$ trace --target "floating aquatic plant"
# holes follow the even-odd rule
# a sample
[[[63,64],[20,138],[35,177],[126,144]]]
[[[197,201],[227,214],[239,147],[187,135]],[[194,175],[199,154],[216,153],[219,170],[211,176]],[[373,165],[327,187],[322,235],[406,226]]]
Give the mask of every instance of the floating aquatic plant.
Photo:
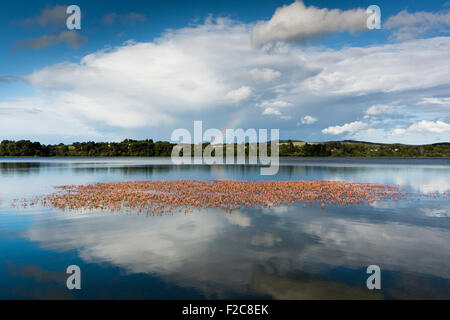
[[[84,209],[92,210],[97,209],[115,211],[129,209],[152,214],[177,211],[189,212],[195,209],[202,209],[215,208],[231,212],[243,208],[267,208],[303,202],[305,206],[319,203],[323,209],[327,206],[350,206],[387,200],[406,200],[408,195],[397,186],[379,184],[332,181],[238,181],[223,180],[211,181],[188,180],[179,180],[175,181],[143,181],[61,186],[57,187],[58,192],[41,198],[42,205],[63,209],[75,210]]]

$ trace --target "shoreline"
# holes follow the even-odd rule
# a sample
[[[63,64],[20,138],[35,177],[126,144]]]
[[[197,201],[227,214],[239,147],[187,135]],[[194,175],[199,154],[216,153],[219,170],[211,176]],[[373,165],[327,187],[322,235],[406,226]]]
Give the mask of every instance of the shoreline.
[[[143,156],[0,156],[0,160],[3,159],[68,159],[171,159],[171,157],[163,156],[153,156],[149,157]],[[449,159],[450,161],[450,157],[404,157],[400,156],[396,157],[392,156],[365,157],[357,156],[344,156],[340,157],[330,156],[322,156],[324,157],[316,156],[307,157],[287,156],[280,156],[279,159]],[[195,159],[193,156],[191,159]],[[245,159],[249,159],[246,156]]]

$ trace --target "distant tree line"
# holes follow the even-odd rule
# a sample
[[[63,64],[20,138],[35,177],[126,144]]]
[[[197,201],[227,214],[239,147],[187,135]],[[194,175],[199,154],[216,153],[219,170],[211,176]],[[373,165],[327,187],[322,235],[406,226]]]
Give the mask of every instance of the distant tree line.
[[[295,145],[293,141],[289,140],[280,144],[280,156],[283,157],[450,157],[450,143],[446,143],[425,145],[382,144],[376,144],[357,142],[336,142],[314,143],[307,143]]]
[[[138,141],[127,139],[121,142],[76,142],[72,144],[45,145],[38,142],[33,142],[26,140],[15,141],[3,140],[0,144],[0,157],[7,157],[131,157],[170,157],[175,144],[163,141],[154,142],[150,139]],[[313,143],[301,143],[289,140],[280,142],[279,157],[450,157],[450,143],[442,143],[426,145],[377,144],[358,142],[335,142]],[[245,143],[245,155],[249,156],[250,145]],[[267,146],[269,156],[271,153],[270,142]],[[191,145],[191,154],[194,155],[194,145]],[[209,144],[204,143],[202,147],[203,151]],[[237,153],[238,145],[234,145],[235,154]],[[223,153],[225,156],[227,149],[224,145]],[[259,150],[259,144],[255,148]],[[213,150],[212,156],[216,155]]]
[[[32,142],[27,140],[15,141],[11,141],[5,140],[0,143],[0,156],[12,156],[17,157],[21,156],[38,157],[170,157],[174,144],[162,141],[154,142],[151,140],[145,140],[139,141],[127,139],[121,142],[76,142],[70,145],[59,144],[57,145],[45,145],[38,142]]]

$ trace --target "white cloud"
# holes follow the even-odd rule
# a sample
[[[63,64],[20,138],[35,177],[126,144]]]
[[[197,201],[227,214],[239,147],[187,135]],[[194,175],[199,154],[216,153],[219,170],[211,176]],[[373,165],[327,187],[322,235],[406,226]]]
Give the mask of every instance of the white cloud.
[[[270,101],[264,101],[258,106],[265,108],[269,108],[267,107],[274,108],[279,108],[290,107],[294,105],[292,103],[281,100],[272,100]]]
[[[317,122],[318,119],[308,115],[304,116],[301,120],[301,123],[304,124],[312,124],[316,122]]]
[[[277,107],[289,106],[287,102],[276,101],[279,94],[277,85],[270,82],[286,71],[291,81],[297,85],[309,74],[305,61],[299,59],[297,50],[280,54],[273,54],[252,48],[249,39],[250,26],[225,19],[211,19],[200,25],[176,30],[171,30],[152,42],[128,42],[111,50],[98,51],[86,56],[78,63],[62,63],[44,68],[23,77],[37,92],[36,97],[48,101],[49,105],[58,106],[59,112],[69,117],[76,118],[98,128],[104,126],[127,129],[166,126],[185,119],[187,114],[200,111],[204,117],[214,117],[218,108],[252,97],[261,101],[269,101]],[[256,81],[250,88],[243,79],[232,77],[236,74],[246,73],[251,81]]]
[[[394,129],[392,133],[395,135],[403,135],[406,131],[406,129],[397,128],[395,129]]]
[[[366,110],[365,113],[364,119],[368,119],[372,117],[374,120],[378,116],[386,114],[391,114],[394,112],[394,108],[391,106],[387,105],[383,105],[379,104],[381,105],[373,105]]]
[[[126,128],[163,125],[172,122],[174,112],[180,113],[184,108],[188,110],[202,109],[210,102],[224,95],[224,88],[218,82],[215,74],[200,58],[181,50],[182,42],[175,45],[162,41],[162,44],[141,43],[119,47],[111,52],[98,52],[84,57],[80,64],[64,64],[48,67],[29,75],[27,79],[40,93],[52,98],[62,109],[70,112],[76,116],[80,114],[88,119],[104,122],[108,125]]]
[[[344,133],[354,133],[363,129],[367,128],[368,124],[360,121],[356,121],[354,122],[348,123],[341,126],[331,126],[321,131],[325,134],[331,134],[336,135]]]
[[[361,48],[355,47],[332,51],[319,52],[311,54],[312,64],[323,70],[319,74],[306,80],[304,84],[305,89],[314,92],[318,95],[363,95],[376,92],[382,92],[389,93],[410,90],[430,88],[450,83],[450,73],[447,66],[450,59],[450,37],[439,37],[428,39],[416,40],[395,44],[391,44]]]
[[[249,98],[252,92],[250,87],[246,86],[243,86],[239,88],[231,91],[226,94],[225,99],[234,102],[238,102],[246,99]]]
[[[277,115],[281,116],[282,115],[281,112],[273,108],[269,107],[265,109],[262,114],[265,115]]]
[[[277,70],[265,67],[259,68],[253,68],[249,70],[240,70],[232,72],[232,76],[233,80],[242,82],[246,83],[250,82],[257,83],[264,83],[268,84],[276,80],[281,77],[282,73]]]
[[[315,47],[299,47],[278,43],[276,50],[256,50],[250,43],[251,25],[225,19],[209,19],[203,24],[169,31],[151,42],[127,42],[113,49],[94,52],[77,63],[63,63],[49,66],[23,77],[33,88],[35,93],[32,99],[20,104],[20,108],[28,110],[39,109],[40,113],[30,114],[25,117],[3,117],[3,136],[17,137],[21,127],[20,136],[45,133],[29,123],[48,123],[48,114],[57,114],[61,126],[52,126],[55,135],[59,129],[64,137],[83,132],[91,133],[90,139],[105,140],[111,131],[119,138],[148,136],[159,139],[168,139],[173,128],[192,125],[192,120],[201,118],[218,126],[230,120],[225,114],[227,107],[239,101],[252,100],[239,106],[247,116],[242,118],[242,126],[249,124],[270,127],[277,120],[301,119],[305,114],[313,114],[325,122],[346,123],[356,120],[351,118],[355,111],[382,101],[393,101],[397,104],[406,105],[417,104],[416,98],[411,102],[411,97],[440,97],[450,82],[450,73],[447,66],[450,59],[450,36],[383,45],[337,49],[326,49]],[[295,126],[296,121],[285,125],[285,135],[310,134],[308,126]],[[445,112],[440,116],[435,106],[432,115],[426,113],[432,108],[415,113],[416,118],[447,120]],[[16,99],[3,102],[3,113],[18,107]],[[382,134],[390,135],[392,127],[381,129],[371,137],[376,140],[383,139]],[[432,98],[440,100],[428,100],[424,101],[445,106],[448,98]],[[260,107],[263,113],[249,116],[255,106]],[[360,140],[368,136],[368,130],[358,131]],[[411,136],[391,137],[405,142]],[[324,129],[329,134],[343,129],[332,129]],[[390,98],[374,102],[374,98],[386,98],[387,94]],[[324,137],[319,133],[314,133],[317,140]],[[283,108],[291,107],[287,116]],[[46,101],[37,106],[33,101]],[[422,90],[416,96],[414,90]],[[443,134],[441,140],[449,140]],[[278,117],[263,117],[271,114]],[[325,123],[324,128],[333,124]]]
[[[450,124],[439,120],[438,121],[422,120],[415,123],[410,126],[406,129],[398,128],[392,131],[394,135],[402,135],[408,133],[445,133],[450,132]]]
[[[293,2],[295,3],[278,8],[270,20],[266,22],[264,21],[257,24],[252,31],[252,41],[255,46],[260,46],[274,41],[299,42],[326,34],[340,32],[354,32],[367,30],[366,21],[368,16],[365,10],[360,8],[358,9],[342,11],[338,9],[329,10],[325,8],[321,9],[313,6],[306,7],[302,1]]]
[[[378,115],[387,113],[391,113],[393,110],[392,106],[386,105],[374,105],[372,106],[366,110],[366,115],[370,115],[370,116],[374,115]]]
[[[6,102],[0,102],[0,126],[3,138],[14,139],[30,139],[35,136],[45,137],[49,138],[54,137],[62,138],[67,137],[77,140],[81,139],[86,140],[90,139],[94,136],[100,136],[100,133],[96,130],[77,118],[69,117],[56,106],[52,105],[50,101],[39,98],[23,98],[17,100]],[[115,136],[108,134],[102,135],[112,140],[116,140]]]
[[[267,68],[262,68],[264,69],[253,69],[249,71],[250,77],[251,75],[252,80],[257,81],[269,82],[274,80],[280,77],[281,76],[281,72]]]
[[[294,118],[291,116],[283,115],[281,111],[278,109],[281,108],[292,107],[294,105],[292,103],[281,100],[275,99],[274,100],[264,101],[257,106],[264,108],[263,115],[275,115],[280,116],[281,121],[282,120],[290,120]]]
[[[399,40],[405,40],[414,38],[432,31],[437,31],[444,32],[450,30],[450,11],[433,13],[434,12],[418,12],[410,13],[406,10],[403,10],[396,15],[389,17],[384,24],[384,28],[393,30],[393,35]]]
[[[441,105],[450,105],[450,97],[436,98],[438,97],[432,97],[428,98],[424,98],[417,104],[422,105],[430,104]]]

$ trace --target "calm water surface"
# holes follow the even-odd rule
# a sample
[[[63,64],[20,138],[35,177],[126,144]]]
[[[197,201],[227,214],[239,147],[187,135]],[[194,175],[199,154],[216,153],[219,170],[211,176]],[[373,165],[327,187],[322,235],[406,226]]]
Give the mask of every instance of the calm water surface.
[[[188,214],[176,213],[159,216],[138,215],[133,213],[87,212],[67,212],[38,206],[30,208],[10,208],[11,201],[51,193],[55,185],[137,180],[213,179],[256,180],[341,180],[357,182],[372,182],[399,185],[411,192],[450,192],[450,159],[283,159],[277,176],[260,176],[259,166],[172,166],[168,159],[0,159],[0,298],[43,299],[47,298],[70,299],[132,298],[155,299],[241,299],[249,298],[278,299],[359,299],[450,298],[450,200],[442,198],[403,202],[388,201],[348,208],[326,208],[323,212],[319,206],[306,208],[301,204],[291,207],[239,210],[231,214],[216,210],[198,211]],[[82,290],[66,290],[66,267],[74,264],[80,266],[82,273]],[[366,289],[366,267],[373,264],[380,266],[382,290],[374,292]]]

